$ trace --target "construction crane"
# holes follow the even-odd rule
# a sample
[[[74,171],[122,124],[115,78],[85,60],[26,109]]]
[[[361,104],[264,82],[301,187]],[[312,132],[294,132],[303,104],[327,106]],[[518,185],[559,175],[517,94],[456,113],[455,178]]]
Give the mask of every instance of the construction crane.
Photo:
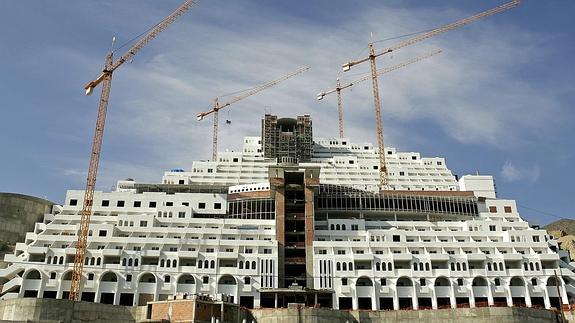
[[[371,78],[371,75],[367,75],[342,86],[338,77],[335,88],[331,90],[323,92],[317,94],[317,99],[321,100],[327,95],[333,93],[337,93],[338,112],[339,126],[339,134],[340,138],[344,138],[343,115],[343,102],[342,98],[341,91],[352,86],[356,84],[367,80]],[[395,65],[383,68],[377,71],[377,75],[379,76],[404,67],[413,63],[415,63],[432,56],[438,54],[442,52],[442,50],[438,49],[423,55],[416,57],[410,59]]]
[[[217,157],[218,133],[218,115],[220,110],[237,102],[275,85],[294,76],[304,72],[310,69],[310,66],[305,66],[298,69],[293,72],[271,81],[261,85],[256,86],[248,90],[244,91],[244,93],[233,98],[229,101],[225,103],[220,105],[219,101],[219,97],[215,97],[212,109],[208,111],[199,113],[197,116],[197,120],[200,121],[204,119],[207,115],[213,114],[213,127],[212,150],[212,161],[216,161]]]
[[[90,219],[99,161],[111,84],[113,72],[124,63],[131,60],[135,54],[179,17],[187,11],[197,0],[187,0],[169,15],[157,24],[144,36],[116,61],[113,60],[113,52],[108,53],[106,57],[106,61],[101,75],[88,83],[85,87],[86,95],[90,95],[93,91],[95,87],[102,83],[102,91],[100,97],[95,132],[93,141],[86,186],[81,214],[80,228],[77,233],[76,249],[69,298],[71,300],[78,300],[80,296],[80,287],[85,257]]]
[[[378,82],[376,63],[375,59],[378,57],[396,50],[419,42],[446,32],[460,27],[501,12],[508,10],[517,6],[521,3],[521,0],[513,0],[502,5],[466,18],[423,33],[417,36],[394,45],[376,53],[372,42],[368,43],[369,54],[368,56],[358,60],[348,62],[342,65],[343,72],[349,71],[352,66],[368,61],[370,62],[372,86],[378,146],[380,185],[382,190],[387,188],[388,181],[387,168],[385,161],[385,155],[383,126],[381,116],[381,107]]]

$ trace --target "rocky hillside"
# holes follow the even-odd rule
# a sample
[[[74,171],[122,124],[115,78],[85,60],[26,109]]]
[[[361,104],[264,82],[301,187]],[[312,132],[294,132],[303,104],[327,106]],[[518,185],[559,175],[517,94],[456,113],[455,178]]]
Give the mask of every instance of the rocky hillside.
[[[575,220],[561,219],[550,224],[544,227],[550,235],[558,239],[560,249],[568,251],[570,256],[571,261],[575,261]]]
[[[561,231],[565,232],[565,235],[575,235],[575,220],[563,219],[551,223],[544,227],[550,234],[553,231]]]

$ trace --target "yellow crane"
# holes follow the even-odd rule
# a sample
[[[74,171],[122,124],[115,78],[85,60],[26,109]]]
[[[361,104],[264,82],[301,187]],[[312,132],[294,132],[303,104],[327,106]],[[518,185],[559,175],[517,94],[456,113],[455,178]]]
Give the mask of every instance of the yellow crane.
[[[369,53],[368,56],[358,60],[348,62],[342,65],[343,72],[349,71],[352,66],[368,61],[370,62],[372,86],[378,146],[380,183],[381,189],[387,189],[387,167],[385,161],[385,155],[383,126],[381,116],[381,107],[378,82],[376,63],[375,59],[378,57],[396,50],[416,43],[460,27],[501,12],[508,10],[517,6],[521,3],[521,0],[514,0],[491,9],[440,27],[434,29],[423,33],[417,36],[394,45],[376,53],[372,42],[368,44]]]
[[[212,161],[216,161],[217,157],[218,133],[218,114],[220,110],[234,103],[244,99],[257,93],[273,86],[287,79],[304,72],[310,69],[310,66],[305,66],[298,69],[293,72],[271,81],[254,87],[248,90],[244,91],[244,93],[233,98],[229,101],[225,103],[220,105],[219,101],[219,97],[214,98],[214,103],[212,109],[198,114],[196,119],[199,121],[203,120],[207,115],[213,114],[213,122],[212,155]]]
[[[333,93],[337,93],[338,110],[339,130],[339,134],[340,138],[344,138],[343,115],[343,102],[342,98],[341,91],[347,88],[349,88],[356,84],[367,80],[371,78],[371,75],[367,75],[350,82],[349,84],[341,85],[339,77],[336,82],[336,86],[334,89],[323,92],[317,93],[317,99],[321,100],[327,95]],[[434,55],[438,54],[442,52],[442,50],[438,49],[431,52],[422,55],[417,57],[414,57],[398,64],[380,69],[376,72],[378,76],[391,72],[430,57]]]
[[[198,1],[194,0],[187,0],[169,15],[157,24],[116,61],[113,60],[113,52],[108,53],[106,57],[106,61],[101,75],[91,81],[84,87],[86,95],[90,95],[93,91],[95,87],[102,83],[102,91],[100,97],[95,132],[93,139],[90,161],[88,171],[87,181],[81,214],[80,227],[77,233],[77,237],[73,271],[69,297],[70,300],[78,300],[80,296],[80,287],[87,244],[87,240],[97,174],[99,163],[102,142],[113,72],[125,62],[131,60],[133,56],[149,42],[165,29],[192,6]]]

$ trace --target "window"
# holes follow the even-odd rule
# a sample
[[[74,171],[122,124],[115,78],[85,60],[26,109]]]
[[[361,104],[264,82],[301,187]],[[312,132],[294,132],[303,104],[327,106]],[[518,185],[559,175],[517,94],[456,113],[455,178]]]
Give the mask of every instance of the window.
[[[120,200],[118,201],[117,202],[117,207],[124,207],[125,203],[125,201]]]
[[[463,284],[463,280],[462,278],[458,278],[457,281],[457,285],[459,286],[463,286],[464,282]]]
[[[405,172],[404,171],[400,171],[399,174],[400,176],[404,176],[405,174]]]
[[[426,279],[424,278],[420,278],[420,286],[426,286]]]
[[[221,209],[222,207],[221,203],[214,203],[214,209]]]
[[[107,231],[105,230],[99,230],[99,236],[101,237],[105,237],[107,235]]]
[[[511,206],[504,206],[504,212],[507,213],[512,213],[512,209]]]
[[[533,243],[534,242],[540,242],[540,240],[539,236],[532,236]]]
[[[380,281],[381,286],[386,286],[386,278],[381,278]]]
[[[51,272],[50,275],[50,279],[56,279],[56,272]],[[92,275],[92,278],[93,280],[93,275],[94,274],[89,274],[89,278],[90,276],[91,275]],[[88,279],[90,280],[92,280],[90,279]]]
[[[492,213],[497,213],[497,207],[495,206],[490,206],[489,208],[489,212]]]
[[[231,159],[234,161],[232,162],[239,162],[239,160],[240,159],[236,158]]]
[[[214,248],[207,248],[206,251],[208,253],[213,253],[214,252]]]
[[[327,254],[327,250],[323,249],[322,249],[318,251],[318,254],[323,254],[323,255]]]
[[[132,280],[132,275],[131,274],[127,274],[126,276],[126,280],[127,282],[131,282]]]
[[[264,249],[263,252],[265,254],[271,254],[272,253],[272,249]]]
[[[244,277],[244,283],[245,285],[249,285],[251,284],[251,280],[250,277]]]
[[[340,255],[345,255],[345,250],[337,250],[337,254]]]
[[[246,248],[245,251],[245,253],[249,254],[253,253],[253,249],[249,248]]]
[[[202,279],[202,283],[204,284],[208,284],[209,282],[209,277],[207,276],[203,276]]]
[[[501,282],[500,284],[500,279],[499,278],[495,278],[494,281],[494,282],[496,286],[500,286]]]
[[[210,169],[207,169],[207,173],[213,173],[213,169],[212,168],[208,168]]]
[[[392,239],[394,243],[395,242],[400,242],[400,236],[398,235],[393,235]]]
[[[133,203],[133,207],[141,207],[141,201],[134,201]]]
[[[201,209],[205,209],[206,207],[206,203],[202,202],[201,201],[198,205],[198,208]]]
[[[140,227],[147,227],[147,221],[140,221]]]
[[[168,201],[167,203],[166,201],[166,206],[173,206],[173,202]]]
[[[165,276],[164,277],[164,282],[166,283],[170,283],[171,276],[167,275]]]
[[[69,203],[70,206],[76,206],[78,201],[77,199],[71,199]]]
[[[178,184],[185,184],[185,181],[183,180],[179,180]]]
[[[537,284],[537,279],[536,278],[532,278],[531,280],[531,284],[534,286],[537,286],[538,282]]]
[[[358,231],[358,225],[356,224],[352,224],[351,226],[351,230],[354,231]]]
[[[107,200],[102,200],[101,206],[103,207],[107,207],[109,206],[109,202],[111,201]]]
[[[149,208],[155,208],[156,206],[156,202],[154,201],[150,201],[149,204]]]
[[[342,277],[341,282],[343,286],[347,286],[348,284],[348,280],[347,278],[343,278]]]
[[[496,231],[496,226],[494,225],[489,225],[489,231]]]

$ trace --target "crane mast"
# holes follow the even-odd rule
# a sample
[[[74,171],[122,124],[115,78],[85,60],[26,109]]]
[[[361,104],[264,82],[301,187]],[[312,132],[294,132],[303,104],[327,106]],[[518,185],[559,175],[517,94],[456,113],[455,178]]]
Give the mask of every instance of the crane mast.
[[[332,93],[336,93],[338,102],[338,108],[339,130],[340,138],[344,138],[343,133],[344,133],[343,126],[343,103],[341,91],[352,86],[356,84],[367,80],[371,78],[371,74],[350,82],[349,84],[341,85],[339,78],[336,81],[336,86],[334,89],[318,93],[316,99],[321,100],[327,95]],[[417,57],[412,58],[395,65],[382,68],[377,71],[378,76],[391,72],[430,57],[437,54],[442,52],[441,48],[433,51]]]
[[[387,168],[385,164],[385,157],[384,141],[383,126],[381,116],[381,108],[375,59],[378,57],[396,50],[419,42],[471,23],[498,13],[508,10],[517,6],[521,3],[521,0],[514,0],[504,4],[483,12],[431,30],[420,35],[387,48],[379,52],[376,52],[372,43],[368,43],[369,52],[368,56],[358,60],[348,62],[342,65],[343,72],[349,71],[352,66],[365,62],[370,61],[371,75],[373,91],[373,95],[377,140],[378,144],[379,160],[380,186],[382,190],[388,188],[387,175]]]
[[[291,73],[285,75],[279,78],[263,84],[257,86],[248,90],[244,93],[233,98],[229,101],[223,104],[219,105],[219,99],[217,98],[214,99],[214,104],[211,110],[199,113],[197,116],[197,120],[200,121],[204,119],[207,115],[213,114],[213,127],[212,150],[212,161],[216,161],[217,157],[218,135],[218,114],[220,110],[235,103],[273,86],[281,82],[306,71],[310,69],[310,66],[305,66],[298,69]]]
[[[112,75],[114,71],[125,62],[131,59],[135,54],[185,12],[197,1],[194,0],[187,0],[174,11],[155,26],[123,55],[117,61],[113,62],[113,52],[107,54],[104,68],[101,74],[95,79],[89,82],[84,88],[86,91],[86,95],[90,95],[93,91],[95,87],[102,83],[102,91],[100,97],[95,131],[92,146],[86,186],[80,220],[80,225],[77,234],[76,246],[69,297],[70,300],[79,300],[80,294],[80,287],[82,276],[86,250],[95,187],[106,118],[108,104],[111,87]]]
[[[344,138],[344,134],[343,113],[343,101],[341,93],[341,86],[339,78],[338,78],[336,82],[337,101],[338,105],[338,118],[339,132],[339,136],[340,138]]]

